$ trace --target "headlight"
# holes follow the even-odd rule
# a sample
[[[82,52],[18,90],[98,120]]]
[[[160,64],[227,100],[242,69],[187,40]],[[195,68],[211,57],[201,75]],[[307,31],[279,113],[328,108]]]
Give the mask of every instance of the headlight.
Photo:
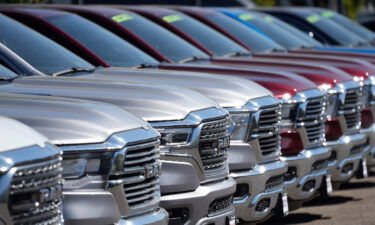
[[[336,116],[336,114],[338,103],[338,94],[336,93],[327,93],[327,96],[326,115],[328,119],[332,118]]]
[[[165,128],[157,128],[157,130],[161,135],[161,142],[160,142],[162,146],[169,145],[176,145],[185,144],[189,142],[190,136],[192,132],[192,128],[175,128],[171,129]]]
[[[251,114],[248,112],[246,113],[230,113],[230,118],[232,121],[233,122],[231,126],[228,127],[228,132],[231,136],[231,140],[242,140],[246,141],[249,126],[250,118]]]
[[[63,175],[65,179],[70,179],[79,178],[83,176],[87,173],[96,173],[100,170],[99,169],[101,161],[100,159],[71,159],[69,160],[63,160]]]

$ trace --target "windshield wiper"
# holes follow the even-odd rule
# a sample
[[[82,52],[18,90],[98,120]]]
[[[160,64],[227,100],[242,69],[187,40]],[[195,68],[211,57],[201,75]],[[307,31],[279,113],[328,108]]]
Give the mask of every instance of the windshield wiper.
[[[229,53],[228,54],[221,56],[227,58],[234,57],[249,56],[250,56],[250,53],[248,52],[244,52],[239,51],[235,52]]]
[[[182,64],[190,62],[198,61],[203,60],[209,60],[209,58],[202,56],[193,56],[189,58],[188,58],[178,61],[178,63],[182,63]]]
[[[64,70],[58,72],[52,73],[52,76],[59,76],[71,73],[84,72],[90,72],[90,73],[95,71],[95,68],[91,69],[82,68],[78,67],[72,67],[72,68]]]
[[[160,64],[150,63],[142,63],[132,68],[147,68],[158,67],[159,65]]]

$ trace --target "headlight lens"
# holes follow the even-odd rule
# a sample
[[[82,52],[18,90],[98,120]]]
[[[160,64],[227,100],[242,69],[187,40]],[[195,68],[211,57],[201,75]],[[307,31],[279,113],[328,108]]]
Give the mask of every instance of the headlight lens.
[[[76,179],[82,177],[84,174],[89,173],[98,173],[99,171],[101,160],[99,159],[70,159],[66,160],[63,160],[63,177],[66,179]]]
[[[161,134],[161,145],[174,145],[185,144],[190,141],[189,140],[192,132],[192,128],[175,128],[171,129],[165,128],[160,128],[156,130]]]
[[[232,121],[233,122],[231,126],[228,127],[228,132],[231,136],[231,140],[241,140],[246,141],[249,125],[251,113],[230,113],[230,118]]]
[[[336,116],[337,107],[338,103],[338,94],[336,93],[328,93],[327,96],[326,115],[328,119],[332,118]]]

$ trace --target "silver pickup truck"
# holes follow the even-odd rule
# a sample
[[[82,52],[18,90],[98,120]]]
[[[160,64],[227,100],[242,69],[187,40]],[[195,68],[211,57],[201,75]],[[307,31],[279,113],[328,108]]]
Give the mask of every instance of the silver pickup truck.
[[[168,220],[167,212],[159,207],[160,196],[159,183],[160,164],[158,147],[159,143],[159,135],[150,125],[121,109],[110,105],[91,102],[41,96],[5,94],[0,94],[0,114],[16,119],[28,125],[47,137],[51,142],[63,150],[63,176],[65,180],[63,187],[63,215],[65,224],[135,224],[141,221],[145,224],[166,224]],[[148,198],[135,201],[139,195],[143,196],[144,191],[148,193]],[[58,194],[58,192],[48,193],[43,200],[49,202],[50,194]],[[25,207],[15,207],[15,210],[25,210]],[[27,173],[29,171],[20,171],[20,175]],[[29,159],[34,155],[26,154]],[[42,171],[50,169],[42,167]],[[37,184],[36,181],[29,185]],[[139,204],[133,206],[134,202]]]
[[[47,139],[32,129],[17,121],[0,116],[0,134],[1,132],[0,156],[0,224],[8,225],[23,224],[46,224],[57,225],[61,223],[62,219],[61,211],[62,189],[62,176],[61,151],[49,143]]]

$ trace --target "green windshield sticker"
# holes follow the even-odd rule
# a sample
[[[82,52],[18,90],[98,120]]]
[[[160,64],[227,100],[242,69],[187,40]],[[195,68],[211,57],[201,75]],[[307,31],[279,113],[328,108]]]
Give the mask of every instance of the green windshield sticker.
[[[318,15],[311,15],[306,18],[306,20],[310,23],[315,23],[319,21],[320,20],[320,16]]]
[[[130,20],[134,19],[134,17],[130,15],[126,14],[118,14],[120,15],[113,16],[112,19],[113,20],[119,23]]]
[[[245,21],[247,21],[251,20],[255,18],[255,15],[249,14],[242,14],[238,16],[239,18]]]
[[[269,16],[265,16],[263,19],[267,22],[271,23],[275,20],[273,18]]]
[[[330,18],[334,16],[335,15],[334,12],[328,11],[323,11],[321,14],[322,16],[326,18]]]
[[[182,19],[184,18],[179,15],[167,15],[169,16],[164,16],[161,18],[165,21],[169,23],[173,23],[174,22],[184,20]]]

